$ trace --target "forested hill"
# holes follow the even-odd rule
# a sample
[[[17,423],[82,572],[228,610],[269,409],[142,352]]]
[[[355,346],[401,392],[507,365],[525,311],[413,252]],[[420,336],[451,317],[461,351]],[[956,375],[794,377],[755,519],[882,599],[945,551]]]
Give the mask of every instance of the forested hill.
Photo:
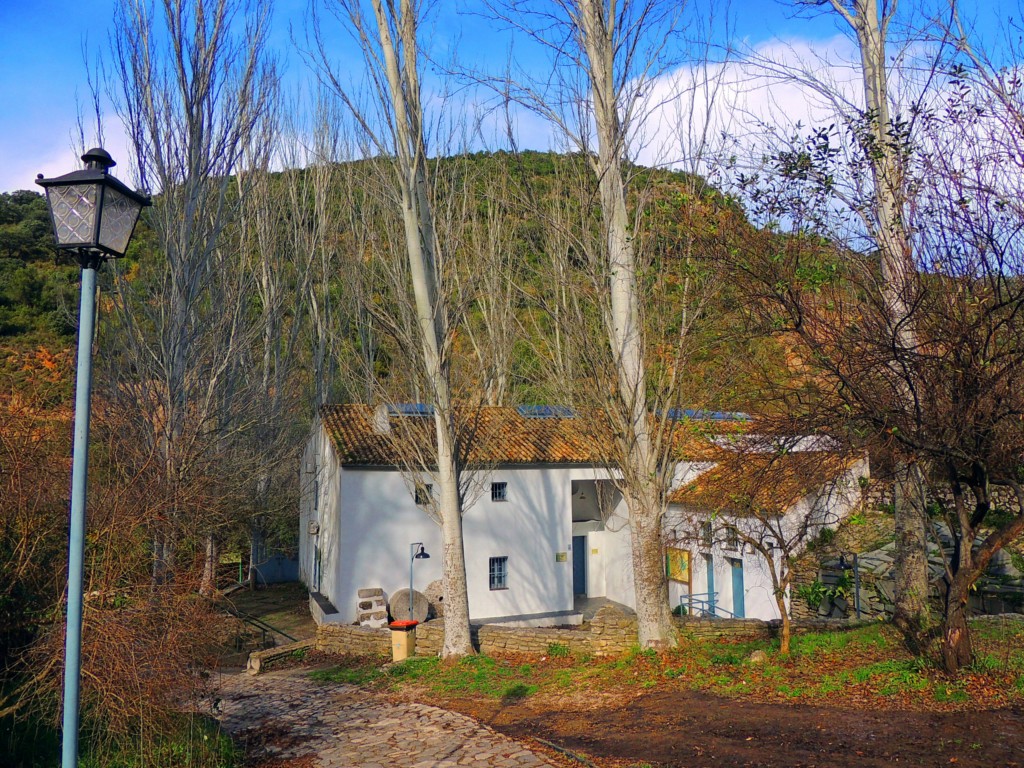
[[[30,190],[0,195],[0,383],[4,391],[35,385],[41,377],[70,381],[78,298],[78,268],[68,257],[56,255],[44,196]],[[505,244],[522,262],[534,262],[552,245],[547,214],[538,215],[537,200],[551,201],[551,216],[578,233],[565,239],[567,249],[586,247],[582,229],[599,227],[599,207],[593,186],[584,181],[590,172],[584,157],[530,151],[515,155],[498,151],[432,161],[439,194],[462,199],[444,214],[468,220],[485,219],[498,209],[505,220]],[[685,173],[633,167],[635,200],[645,220],[645,252],[651,260],[650,271],[673,275],[674,280],[701,279],[701,250],[724,230],[740,231],[749,228],[740,209],[702,179]],[[691,377],[704,381],[730,357],[751,355],[749,341],[727,340],[737,322],[735,299],[726,286],[703,311],[718,327],[703,327],[704,340],[690,351]],[[332,224],[339,247],[345,249],[352,239],[348,232],[363,214],[343,211],[360,205],[361,185],[382,178],[377,160],[350,164],[351,172],[338,175],[347,179],[334,194]],[[134,263],[161,259],[142,222],[125,265],[127,274],[154,274],[152,270],[131,270]],[[510,399],[545,397],[544,389],[530,380],[532,365],[524,359],[512,376]],[[714,406],[749,409],[752,393],[733,383],[718,390]],[[523,283],[523,295],[538,294],[532,287],[547,278],[531,265],[516,272],[514,279]],[[268,188],[287,200],[284,188],[309,171],[273,174]],[[280,215],[278,226],[285,230],[295,219],[311,219],[310,212],[285,212]],[[671,264],[678,259],[689,258],[688,274],[673,271]],[[350,282],[339,274],[335,290],[342,293]],[[516,346],[518,355],[528,355],[529,341]],[[295,248],[283,234],[279,248]],[[237,238],[237,227],[226,229],[226,238]],[[471,225],[460,237],[474,238]],[[542,327],[532,322],[532,332]]]
[[[78,311],[78,268],[67,259],[58,260],[53,245],[52,230],[44,196],[28,190],[0,194],[0,373],[1,395],[10,389],[38,385],[44,378],[57,385],[69,358],[69,350],[73,343]],[[61,387],[65,395],[69,388]]]

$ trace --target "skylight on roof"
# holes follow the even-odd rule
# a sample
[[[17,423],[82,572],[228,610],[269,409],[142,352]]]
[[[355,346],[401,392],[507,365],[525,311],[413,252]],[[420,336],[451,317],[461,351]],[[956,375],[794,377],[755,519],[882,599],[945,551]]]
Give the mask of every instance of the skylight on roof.
[[[575,413],[572,408],[565,406],[539,405],[519,405],[516,410],[519,414],[526,418],[541,419],[567,419],[575,417]]]
[[[433,416],[434,412],[434,405],[425,403],[398,403],[394,404],[389,404],[387,408],[389,416],[420,416],[422,417]]]

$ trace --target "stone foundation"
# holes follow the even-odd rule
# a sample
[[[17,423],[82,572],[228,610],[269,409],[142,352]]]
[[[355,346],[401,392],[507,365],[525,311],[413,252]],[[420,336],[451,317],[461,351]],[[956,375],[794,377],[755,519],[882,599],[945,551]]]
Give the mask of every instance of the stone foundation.
[[[590,623],[577,629],[510,627],[492,625],[472,626],[471,631],[473,643],[479,652],[488,655],[520,654],[542,656],[550,653],[552,646],[565,647],[570,653],[612,656],[624,654],[637,645],[637,625],[635,617],[629,616],[612,606],[604,606]],[[681,639],[702,640],[718,638],[743,640],[770,639],[779,632],[780,621],[769,622],[753,619],[718,619],[687,617],[676,617],[674,621]],[[341,625],[321,625],[317,632],[316,649],[323,652],[363,655],[391,655],[390,630]],[[439,619],[420,624],[416,629],[416,654],[422,656],[438,656],[443,644],[444,621]],[[849,621],[821,619],[793,622],[793,633],[843,630],[858,626]]]

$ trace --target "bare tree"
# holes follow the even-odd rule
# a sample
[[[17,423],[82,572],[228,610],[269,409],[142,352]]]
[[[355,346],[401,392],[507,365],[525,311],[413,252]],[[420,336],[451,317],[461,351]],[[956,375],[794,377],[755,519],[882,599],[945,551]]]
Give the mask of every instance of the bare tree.
[[[679,269],[680,282],[673,282],[675,309],[659,317],[651,297],[666,286],[643,239],[646,195],[652,191],[635,182],[638,169],[627,160],[642,144],[644,119],[659,105],[650,103],[652,84],[668,63],[666,51],[680,17],[680,7],[663,2],[567,1],[552,3],[510,2],[492,11],[550,54],[554,73],[545,79],[504,80],[500,92],[544,116],[556,127],[565,145],[580,153],[591,174],[592,186],[582,194],[584,211],[595,201],[595,216],[576,220],[581,229],[545,221],[562,245],[555,244],[551,255],[564,261],[556,270],[565,277],[582,266],[586,287],[552,299],[550,306],[558,314],[558,333],[576,336],[574,350],[587,369],[574,371],[575,398],[597,406],[615,438],[607,461],[614,470],[629,514],[640,644],[647,646],[675,644],[663,564],[662,522],[677,460],[674,417],[691,328],[707,293]],[[648,331],[645,322],[663,323],[670,335]],[[686,245],[671,258],[677,266],[688,262]],[[594,227],[601,237],[589,236]]]
[[[962,62],[934,81],[935,95],[917,102],[914,151],[904,159],[903,173],[914,182],[905,208],[914,242],[907,280],[907,324],[914,329],[915,346],[906,350],[894,342],[891,301],[882,287],[882,254],[856,252],[846,244],[822,238],[835,212],[831,184],[845,172],[828,131],[816,133],[801,149],[776,154],[777,172],[749,184],[750,211],[780,221],[780,213],[789,217],[787,236],[771,228],[754,231],[729,268],[748,295],[750,312],[772,333],[788,339],[801,358],[793,377],[775,392],[786,413],[805,430],[822,429],[871,449],[876,457],[899,468],[912,458],[921,471],[914,474],[915,494],[929,497],[933,524],[952,539],[952,554],[943,557],[943,576],[939,582],[942,610],[938,627],[911,627],[919,652],[938,636],[943,664],[951,672],[970,662],[972,651],[966,615],[970,586],[981,576],[996,550],[1024,530],[1019,474],[1024,447],[1020,418],[1020,362],[1024,349],[1020,316],[1022,311],[1019,185],[1020,124],[1002,95],[993,90],[978,62]],[[1006,514],[1001,520],[990,513],[1002,504]],[[998,486],[1004,486],[1003,501],[997,501]]]
[[[762,196],[753,206],[767,216],[761,223],[787,221],[790,225],[820,232],[857,250],[872,250],[878,257],[878,270],[859,274],[863,287],[877,297],[879,331],[889,340],[888,386],[908,413],[921,409],[908,378],[914,377],[913,360],[919,346],[914,314],[919,298],[915,264],[919,258],[913,209],[917,178],[919,118],[926,106],[943,48],[928,49],[923,61],[909,61],[922,52],[913,46],[923,35],[897,19],[898,3],[892,0],[797,0],[796,6],[819,8],[836,17],[851,35],[856,48],[855,83],[833,78],[835,68],[822,61],[784,62],[753,53],[751,63],[770,78],[796,83],[827,112],[831,126],[814,126],[795,140],[779,138],[778,126],[769,131],[768,155],[784,161],[776,167],[794,183],[784,203],[779,195]],[[923,455],[910,449],[901,456],[892,455],[891,472],[895,484],[896,564],[896,596],[895,621],[912,647],[920,649],[928,621],[925,495],[925,478],[930,470]],[[741,184],[757,186],[762,166],[742,178]],[[775,115],[781,125],[788,116]],[[891,33],[899,25],[900,35]]]
[[[831,7],[855,34],[861,61],[860,71],[863,90],[864,110],[857,138],[862,144],[872,179],[873,205],[863,220],[876,243],[881,263],[880,286],[892,338],[894,386],[900,387],[908,358],[918,344],[911,309],[915,300],[913,246],[907,214],[908,197],[905,167],[909,150],[907,128],[900,117],[892,114],[887,58],[888,32],[897,11],[897,0],[828,0]],[[911,638],[920,634],[926,622],[927,577],[922,476],[928,472],[913,454],[909,454],[895,465],[894,475],[896,491],[895,510],[897,546],[895,552],[895,623]],[[914,408],[913,397],[908,387],[902,387],[905,407]]]
[[[716,543],[730,544],[739,548],[747,547],[765,562],[772,582],[773,595],[781,620],[780,653],[789,654],[791,637],[790,594],[794,562],[823,529],[836,526],[860,499],[857,483],[866,470],[865,458],[848,457],[832,451],[792,450],[794,440],[773,440],[761,435],[755,442],[719,453],[717,465],[673,493],[673,501],[681,504],[685,522],[675,529],[685,531],[687,543],[697,542],[706,547]]]
[[[184,515],[183,490],[191,477],[216,474],[215,459],[227,436],[239,429],[239,415],[231,411],[242,403],[238,363],[254,332],[247,310],[251,274],[237,263],[225,237],[240,198],[248,190],[232,190],[232,174],[238,173],[268,111],[276,86],[276,74],[264,51],[268,15],[245,0],[197,1],[165,0],[157,7],[143,0],[123,0],[117,8],[109,91],[136,150],[136,168],[140,185],[159,192],[149,219],[154,235],[152,254],[141,262],[138,274],[117,274],[115,285],[118,328],[113,359],[127,375],[114,376],[115,388],[138,416],[146,442],[162,461],[168,512],[153,520],[154,582],[164,582],[174,567],[175,551]]]
[[[352,32],[363,55],[371,93],[372,111],[364,110],[332,70],[317,23],[314,28],[319,69],[357,119],[374,151],[390,160],[391,177],[385,189],[393,189],[401,217],[408,276],[412,288],[418,365],[422,371],[423,398],[432,406],[434,431],[430,461],[438,494],[436,510],[442,533],[445,622],[444,657],[472,653],[462,527],[464,500],[460,481],[464,467],[452,382],[452,311],[442,284],[450,243],[443,243],[438,235],[435,188],[431,185],[420,74],[423,52],[417,35],[423,9],[413,0],[396,3],[373,0],[370,13],[357,1],[342,0],[334,6],[338,16]]]

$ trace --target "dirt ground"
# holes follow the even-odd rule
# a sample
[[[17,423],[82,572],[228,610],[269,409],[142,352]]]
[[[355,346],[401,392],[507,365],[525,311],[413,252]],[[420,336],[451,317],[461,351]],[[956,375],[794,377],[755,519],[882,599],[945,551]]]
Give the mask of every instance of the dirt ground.
[[[555,701],[536,696],[512,704],[465,698],[432,703],[473,716],[504,734],[528,742],[535,738],[555,744],[601,768],[649,765],[693,768],[727,766],[758,768],[833,768],[845,766],[955,766],[975,768],[1024,768],[1024,712],[1018,709],[951,713],[847,710],[815,706],[747,703],[702,693],[657,691],[627,701]]]

